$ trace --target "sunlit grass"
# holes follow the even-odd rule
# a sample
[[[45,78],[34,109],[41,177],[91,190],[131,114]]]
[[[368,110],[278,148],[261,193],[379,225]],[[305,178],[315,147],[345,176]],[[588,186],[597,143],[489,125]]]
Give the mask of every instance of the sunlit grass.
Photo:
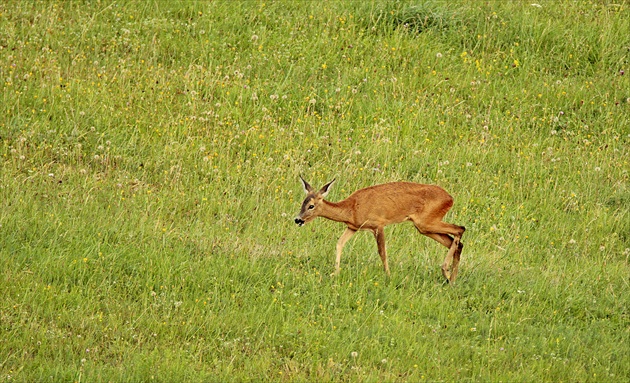
[[[0,269],[5,281],[0,288],[0,381],[348,381],[625,381],[628,376],[630,241],[630,106],[628,5],[599,3],[461,2],[131,2],[17,2],[0,5],[0,234]],[[392,277],[384,277],[372,235],[361,233],[344,250],[341,275],[333,279],[334,245],[343,227],[321,220],[299,229],[291,222],[303,198],[298,173],[318,187],[336,177],[329,199],[341,200],[360,187],[397,180],[440,184],[456,201],[446,220],[467,227],[458,284],[444,285],[439,268],[446,251],[405,224],[386,228]]]

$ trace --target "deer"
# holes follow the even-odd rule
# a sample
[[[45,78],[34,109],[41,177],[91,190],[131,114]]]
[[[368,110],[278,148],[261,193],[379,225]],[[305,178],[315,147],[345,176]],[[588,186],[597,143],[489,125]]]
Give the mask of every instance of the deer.
[[[410,182],[393,182],[372,186],[358,190],[342,201],[332,202],[325,200],[335,179],[316,190],[300,175],[304,191],[306,195],[299,213],[293,221],[300,227],[319,217],[346,224],[346,228],[336,244],[335,276],[339,274],[342,251],[348,240],[358,231],[371,231],[375,237],[379,253],[386,276],[390,276],[385,243],[384,226],[411,221],[420,233],[438,242],[449,249],[441,268],[442,274],[448,283],[454,283],[458,273],[458,267],[463,246],[461,238],[466,229],[462,226],[444,222],[443,218],[453,205],[455,199],[442,188],[436,185],[422,184]]]

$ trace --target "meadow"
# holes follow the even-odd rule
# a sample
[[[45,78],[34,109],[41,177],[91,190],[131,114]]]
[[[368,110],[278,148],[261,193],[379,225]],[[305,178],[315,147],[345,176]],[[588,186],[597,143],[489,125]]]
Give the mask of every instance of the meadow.
[[[145,382],[316,381],[407,382],[437,381],[572,382],[628,382],[630,370],[630,2],[622,1],[326,1],[14,1],[0,4],[0,382]],[[292,222],[304,197],[299,174],[317,188],[336,177],[327,199],[337,202],[363,186],[401,180],[441,185],[456,201],[445,220],[467,227],[457,283],[445,284],[439,268],[447,250],[406,223],[385,228],[392,277],[385,277],[372,234],[360,232],[345,246],[340,275],[333,277],[335,244],[345,227],[322,218],[299,228]]]

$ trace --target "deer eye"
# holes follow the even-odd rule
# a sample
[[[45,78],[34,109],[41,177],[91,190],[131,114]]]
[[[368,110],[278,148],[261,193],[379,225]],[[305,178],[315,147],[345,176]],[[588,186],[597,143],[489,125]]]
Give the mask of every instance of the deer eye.
[[[314,209],[316,207],[313,205],[311,205],[307,208],[310,210]]]

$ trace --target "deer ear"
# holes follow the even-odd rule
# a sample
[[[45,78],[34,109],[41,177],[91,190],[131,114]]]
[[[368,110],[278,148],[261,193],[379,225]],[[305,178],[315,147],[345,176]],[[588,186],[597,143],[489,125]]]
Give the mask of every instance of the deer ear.
[[[300,174],[300,178],[302,182],[305,193],[308,194],[312,192],[313,190],[313,188],[303,179],[301,175]]]
[[[330,189],[330,187],[335,181],[335,179],[334,179],[328,183],[321,188],[319,192],[319,194],[323,197],[325,197],[328,193]]]

